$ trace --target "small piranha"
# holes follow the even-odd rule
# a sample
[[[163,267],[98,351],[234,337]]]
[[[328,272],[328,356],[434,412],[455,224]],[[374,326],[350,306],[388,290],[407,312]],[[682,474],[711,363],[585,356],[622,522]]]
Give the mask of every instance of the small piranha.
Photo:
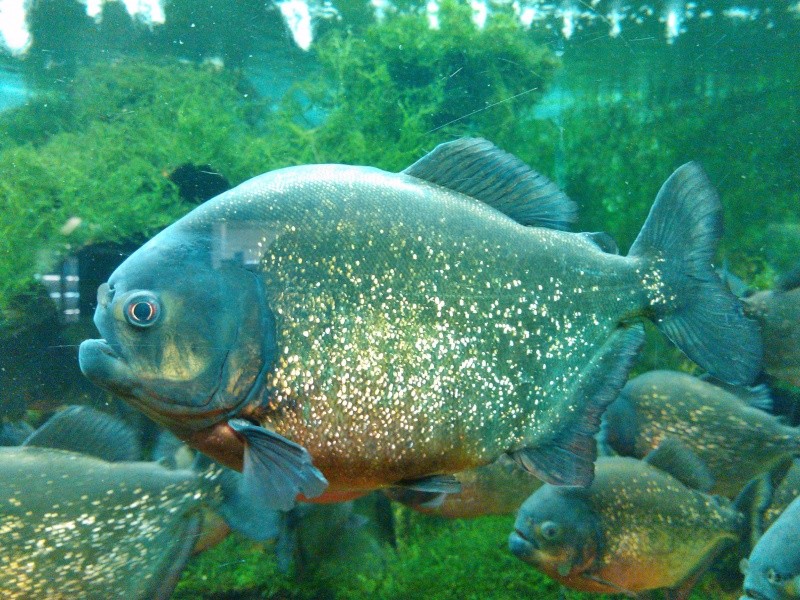
[[[136,435],[121,422],[87,407],[71,407],[57,414],[30,435],[22,447],[0,447],[0,588],[6,598],[78,598],[165,599],[170,596],[200,532],[202,506],[216,506],[230,517],[229,522],[251,537],[264,539],[278,535],[267,528],[265,515],[236,514],[245,505],[236,496],[238,482],[224,483],[226,473],[236,479],[242,476],[214,464],[201,472],[187,469],[170,470],[154,462],[138,462],[140,451],[136,443]],[[225,488],[230,488],[234,503],[225,511]]]
[[[441,494],[411,490],[404,488],[388,488],[383,491],[389,498],[412,508],[420,513],[439,516],[452,519],[474,518],[487,515],[503,515],[514,514],[520,506],[543,482],[528,472],[507,455],[501,455],[495,462],[472,470],[454,474],[461,485],[461,491],[453,494]]]
[[[132,255],[99,287],[95,323],[104,339],[84,340],[79,351],[80,368],[89,379],[132,404],[195,448],[244,474],[244,490],[269,508],[289,509],[297,499],[341,500],[381,488],[402,486],[423,492],[454,493],[461,489],[453,474],[489,464],[506,452],[537,477],[555,484],[587,485],[592,479],[600,414],[619,392],[644,337],[640,320],[649,318],[693,360],[722,379],[747,384],[760,370],[761,347],[757,325],[743,315],[739,302],[721,283],[710,265],[721,233],[721,205],[714,189],[697,163],[682,165],[663,185],[643,228],[626,257],[609,252],[608,236],[563,232],[575,216],[574,204],[550,181],[483,139],[463,139],[443,144],[400,173],[348,165],[307,165],[271,171],[207,201],[154,237]]]
[[[800,430],[783,424],[777,417],[768,413],[771,404],[768,389],[764,386],[739,389],[706,381],[681,372],[658,370],[645,373],[629,381],[603,415],[599,441],[620,455],[642,458],[668,437],[676,438],[707,466],[715,482],[711,492],[734,498],[750,480],[769,470],[787,456],[800,454]]]
[[[771,376],[788,382],[796,386],[800,386],[800,266],[794,271],[778,280],[776,287],[772,290],[755,292],[743,299],[745,313],[758,321],[761,325],[764,345],[764,370]]]
[[[511,552],[568,588],[589,592],[622,593],[635,598],[639,592],[665,588],[669,599],[684,599],[716,555],[727,547],[738,542],[744,534],[746,520],[729,500],[702,492],[710,486],[710,477],[699,460],[673,440],[668,440],[643,461],[626,457],[602,457],[597,460],[595,479],[589,488],[542,486],[520,508],[509,542]]]
[[[763,535],[753,549],[749,557],[741,561],[740,568],[745,577],[743,585],[744,593],[741,600],[753,599],[758,600],[793,600],[800,599],[800,498],[795,498]]]

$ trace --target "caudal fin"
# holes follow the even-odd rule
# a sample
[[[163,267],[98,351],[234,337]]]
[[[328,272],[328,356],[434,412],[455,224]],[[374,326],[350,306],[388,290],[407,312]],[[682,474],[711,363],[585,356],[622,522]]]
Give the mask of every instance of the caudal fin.
[[[762,343],[757,323],[745,317],[738,299],[724,286],[711,265],[722,230],[722,208],[717,194],[700,166],[692,161],[677,169],[662,186],[640,233],[628,255],[651,259],[651,269],[643,280],[648,289],[651,311],[658,328],[690,358],[718,378],[730,383],[743,385],[752,382],[761,369]]]

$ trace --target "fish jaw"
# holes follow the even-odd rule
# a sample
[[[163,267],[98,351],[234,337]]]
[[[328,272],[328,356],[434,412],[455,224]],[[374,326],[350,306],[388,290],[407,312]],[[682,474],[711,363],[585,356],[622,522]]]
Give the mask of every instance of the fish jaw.
[[[96,385],[116,395],[132,399],[137,397],[140,386],[131,369],[105,339],[88,339],[81,343],[79,349],[79,365],[83,374]]]
[[[539,563],[536,559],[539,552],[537,546],[532,542],[527,539],[517,529],[509,535],[509,548],[512,553],[521,560],[535,565]]]
[[[744,594],[739,600],[782,600],[782,595],[779,595],[775,589],[764,582],[764,585],[760,585],[751,581],[747,581],[751,578],[746,578],[743,586]]]
[[[768,578],[763,568],[750,566],[750,568],[746,569],[743,585],[744,594],[739,600],[787,600],[798,597],[797,592],[797,586],[800,581],[800,576],[790,579],[786,579],[774,585]]]
[[[90,339],[82,342],[79,348],[79,363],[82,373],[96,385],[123,399],[143,412],[155,421],[175,431],[179,438],[182,430],[196,431],[223,419],[225,415],[211,406],[214,395],[210,395],[205,403],[207,409],[199,413],[197,405],[180,406],[169,398],[162,398],[146,388],[145,382],[106,339]]]

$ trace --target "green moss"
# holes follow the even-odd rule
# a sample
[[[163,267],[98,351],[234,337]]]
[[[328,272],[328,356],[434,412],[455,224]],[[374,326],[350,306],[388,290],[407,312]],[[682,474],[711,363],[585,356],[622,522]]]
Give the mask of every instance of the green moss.
[[[507,549],[507,538],[513,527],[513,517],[486,517],[473,520],[453,521],[419,515],[399,506],[396,510],[398,533],[398,548],[386,552],[386,563],[383,569],[358,569],[361,559],[358,554],[332,561],[327,568],[299,577],[279,573],[272,550],[232,535],[219,546],[193,559],[185,572],[174,596],[176,600],[201,597],[236,597],[300,599],[317,598],[403,600],[409,598],[428,598],[432,600],[466,600],[535,598],[539,600],[578,600],[624,598],[562,590],[560,586],[530,566],[516,559]],[[739,594],[725,592],[708,576],[691,596],[691,600],[735,600]]]
[[[245,540],[235,535],[231,535],[218,546],[192,559],[182,577],[173,596],[174,600],[190,599],[236,593],[238,597],[255,597],[268,598],[289,590],[291,585],[287,577],[279,572],[271,547]]]
[[[79,74],[71,86],[72,110],[60,113],[58,131],[39,139],[40,144],[11,145],[0,152],[0,203],[4,208],[0,226],[0,314],[8,305],[9,299],[25,290],[34,275],[52,267],[61,257],[89,243],[135,239],[151,235],[193,208],[180,202],[175,186],[166,178],[170,171],[183,163],[211,164],[225,173],[227,165],[236,164],[240,146],[246,145],[248,105],[231,76],[187,66],[124,63],[94,67]],[[31,115],[46,110],[50,100],[44,100],[6,118],[7,122],[24,123]]]
[[[440,8],[440,29],[431,29],[424,14],[394,14],[385,23],[370,26],[359,37],[336,31],[319,42],[315,49],[325,72],[323,80],[299,86],[312,106],[327,116],[318,127],[303,126],[302,112],[308,107],[301,102],[287,103],[285,115],[296,123],[292,131],[306,146],[303,162],[342,162],[372,165],[391,170],[403,169],[437,143],[465,133],[482,134],[499,142],[514,135],[520,112],[529,107],[542,95],[558,64],[557,59],[546,47],[535,44],[517,22],[507,15],[494,15],[481,31],[472,23],[470,7],[454,2],[444,2]]]

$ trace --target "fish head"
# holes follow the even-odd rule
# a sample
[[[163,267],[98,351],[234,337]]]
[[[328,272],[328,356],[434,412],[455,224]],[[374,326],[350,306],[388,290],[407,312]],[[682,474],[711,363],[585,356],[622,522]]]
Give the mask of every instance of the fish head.
[[[752,599],[759,600],[787,600],[800,597],[800,573],[786,565],[780,565],[773,561],[766,561],[757,556],[753,556],[749,559],[743,559],[740,564],[740,569],[745,577],[743,584],[744,594],[740,600]]]
[[[555,578],[563,578],[586,570],[593,564],[598,555],[601,536],[599,520],[587,500],[583,488],[572,488],[544,485],[530,496],[520,508],[515,523],[515,529],[510,536],[509,545],[513,554]]]
[[[260,278],[239,260],[221,260],[214,256],[212,236],[202,231],[174,229],[180,221],[152,239],[124,261],[99,289],[94,322],[104,339],[86,340],[81,345],[79,355],[81,370],[94,383],[131,403],[155,420],[179,433],[190,433],[212,425],[238,412],[256,392],[271,361],[274,348],[274,329],[272,315],[267,306]]]

